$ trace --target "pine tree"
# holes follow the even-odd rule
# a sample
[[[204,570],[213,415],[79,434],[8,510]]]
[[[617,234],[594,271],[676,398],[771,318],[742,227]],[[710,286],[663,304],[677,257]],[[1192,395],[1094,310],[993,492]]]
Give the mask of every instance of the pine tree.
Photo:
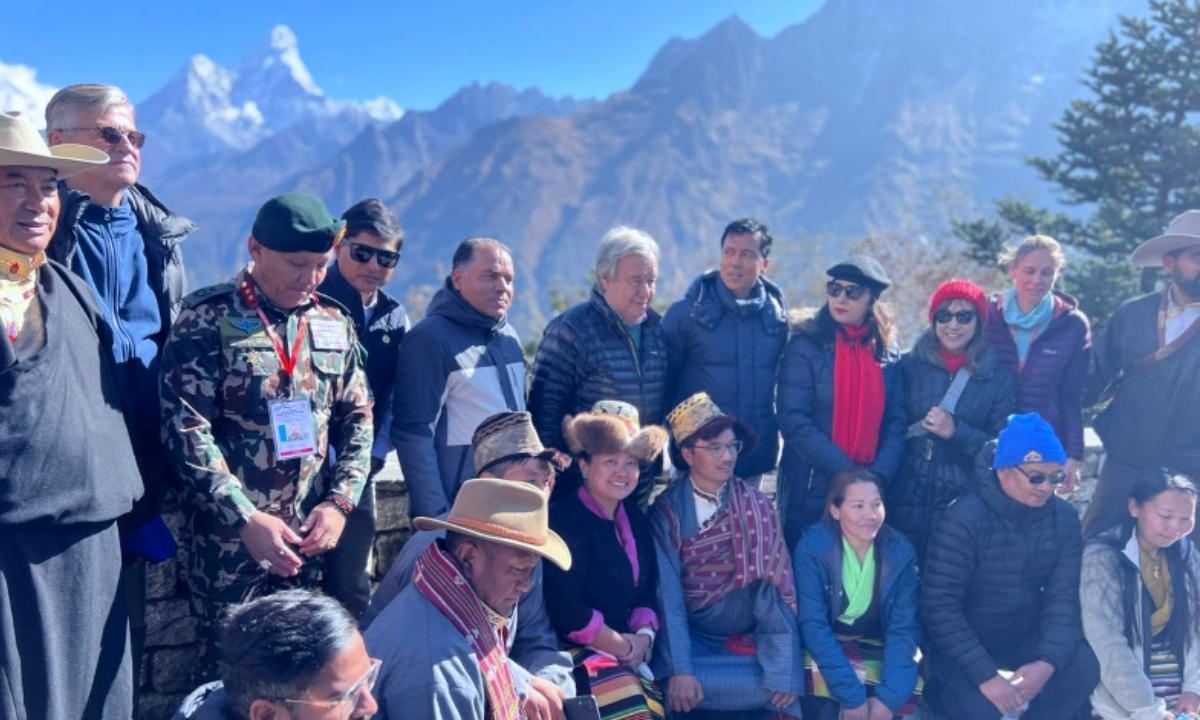
[[[1056,157],[1028,159],[1043,179],[1058,186],[1062,203],[1084,211],[1070,214],[1045,210],[1008,197],[996,203],[996,218],[955,222],[955,234],[967,241],[972,259],[993,262],[1001,246],[1032,234],[1048,234],[1081,253],[1064,278],[1064,287],[1075,294],[1094,324],[1102,325],[1120,304],[1138,293],[1138,272],[1128,261],[1129,253],[1141,242],[1159,234],[1174,215],[1200,206],[1200,0],[1151,0],[1149,18],[1120,18],[1119,30],[1098,46],[1096,57],[1083,82],[1091,96],[1073,101],[1056,127],[1062,149]],[[1157,272],[1143,275],[1141,290],[1151,290]]]

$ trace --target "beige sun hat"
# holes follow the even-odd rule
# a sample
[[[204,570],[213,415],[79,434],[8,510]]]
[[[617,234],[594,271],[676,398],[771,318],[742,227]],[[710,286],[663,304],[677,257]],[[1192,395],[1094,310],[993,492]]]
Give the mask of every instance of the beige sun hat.
[[[1138,246],[1131,255],[1131,261],[1136,265],[1143,267],[1156,267],[1162,264],[1163,255],[1179,249],[1200,245],[1200,210],[1188,210],[1173,219],[1163,234],[1147,241]]]
[[[60,179],[65,178],[107,163],[110,157],[101,150],[89,146],[77,144],[63,144],[49,147],[31,121],[20,113],[14,111],[0,114],[0,166],[19,166],[42,167],[56,170]]]
[[[466,481],[459,490],[453,506],[445,519],[422,517],[415,518],[413,524],[419,530],[443,529],[480,539],[526,550],[546,558],[563,570],[571,568],[571,553],[562,538],[549,529],[546,494],[530,484],[493,478],[479,478]]]

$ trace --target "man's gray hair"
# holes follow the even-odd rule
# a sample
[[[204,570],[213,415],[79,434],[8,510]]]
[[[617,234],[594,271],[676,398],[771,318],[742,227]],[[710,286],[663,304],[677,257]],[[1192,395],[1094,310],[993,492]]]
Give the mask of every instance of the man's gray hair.
[[[659,255],[659,248],[655,240],[644,231],[624,226],[618,226],[607,231],[601,240],[597,250],[596,265],[597,282],[600,278],[612,280],[616,275],[617,266],[622,258],[632,255],[638,255],[658,261]]]
[[[79,127],[82,117],[101,114],[112,106],[125,105],[133,111],[133,106],[124,92],[119,87],[102,84],[86,83],[72,85],[62,88],[50,100],[45,111],[47,131]]]

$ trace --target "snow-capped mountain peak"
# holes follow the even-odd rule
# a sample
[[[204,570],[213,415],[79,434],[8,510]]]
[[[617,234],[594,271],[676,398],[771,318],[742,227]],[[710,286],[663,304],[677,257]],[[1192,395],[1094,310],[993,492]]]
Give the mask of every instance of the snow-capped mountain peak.
[[[30,118],[38,128],[45,128],[44,108],[56,91],[54,87],[38,82],[35,69],[21,64],[10,65],[0,62],[0,112],[18,111]]]

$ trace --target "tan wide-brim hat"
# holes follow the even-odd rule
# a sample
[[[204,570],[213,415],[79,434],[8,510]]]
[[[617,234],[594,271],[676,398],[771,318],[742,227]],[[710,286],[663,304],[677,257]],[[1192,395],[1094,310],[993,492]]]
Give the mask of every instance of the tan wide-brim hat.
[[[1156,267],[1161,265],[1163,256],[1173,251],[1193,246],[1200,245],[1200,210],[1188,210],[1172,220],[1164,233],[1143,243],[1135,249],[1131,256],[1131,262],[1141,267]]]
[[[450,511],[445,519],[422,517],[415,518],[413,524],[419,530],[443,529],[487,541],[527,550],[548,559],[563,570],[569,570],[572,562],[570,550],[560,536],[549,529],[546,494],[531,484],[492,478],[478,478],[466,481],[461,487]]]
[[[19,112],[0,113],[0,166],[26,166],[56,169],[59,179],[65,178],[108,163],[110,157],[100,149],[78,144],[63,144],[49,147],[33,123]]]

